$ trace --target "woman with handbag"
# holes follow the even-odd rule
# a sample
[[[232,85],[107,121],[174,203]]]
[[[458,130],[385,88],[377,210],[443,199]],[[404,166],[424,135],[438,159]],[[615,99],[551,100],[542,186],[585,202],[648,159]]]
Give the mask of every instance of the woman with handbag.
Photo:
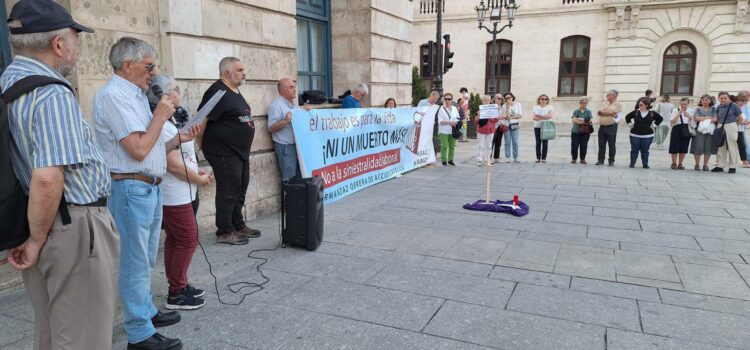
[[[481,119],[481,112],[474,121],[477,125],[478,151],[478,166],[482,166],[489,161],[489,157],[492,150],[492,144],[493,138],[496,134],[496,124],[499,118]],[[482,98],[482,104],[485,105],[490,104],[491,100],[489,95],[484,95]]]
[[[521,104],[517,102],[515,96],[510,92],[504,93],[505,104],[501,110],[501,112],[508,123],[508,130],[505,134],[505,150],[506,162],[510,162],[511,154],[511,146],[512,148],[513,163],[519,163],[519,148],[518,150],[520,127],[520,121],[522,118],[522,111]]]
[[[593,116],[591,111],[587,108],[588,98],[584,96],[579,99],[579,108],[574,111],[571,118],[573,125],[571,131],[571,146],[572,164],[576,163],[580,151],[580,164],[587,164],[585,159],[587,152],[587,146],[590,136],[593,131],[593,126],[591,122]]]
[[[554,110],[552,106],[549,105],[549,97],[543,93],[537,99],[537,104],[533,110],[534,129],[536,145],[536,163],[546,163],[546,159],[548,150],[548,139],[542,139],[542,123],[546,121],[550,121],[553,117]]]
[[[710,95],[704,94],[700,100],[699,105],[694,114],[694,120],[698,125],[697,132],[692,142],[690,149],[690,153],[694,155],[695,163],[694,167],[696,171],[702,170],[709,171],[708,165],[711,155],[717,153],[717,148],[714,143],[713,138],[713,133],[715,129],[715,123],[718,121],[713,99]],[[704,156],[702,169],[700,164],[701,156]]]
[[[679,103],[679,107],[675,109],[670,120],[672,127],[670,138],[669,152],[671,155],[672,160],[671,169],[676,170],[684,170],[685,168],[683,164],[684,159],[689,147],[691,136],[689,128],[689,124],[692,120],[693,116],[688,109],[690,103],[690,99],[684,96]]]
[[[443,95],[443,104],[438,111],[439,135],[441,148],[440,149],[442,165],[445,166],[449,164],[455,166],[454,162],[453,162],[455,150],[456,140],[453,135],[453,129],[458,124],[459,118],[459,113],[456,107],[452,105],[453,96],[450,92]]]
[[[638,103],[639,109],[631,112],[625,117],[627,125],[631,128],[630,134],[631,152],[630,163],[629,167],[633,169],[640,152],[643,168],[648,169],[649,167],[648,162],[649,148],[653,140],[654,134],[652,124],[659,125],[663,122],[663,117],[656,112],[652,111],[649,99],[641,98]]]
[[[667,136],[669,135],[670,127],[669,123],[663,123],[655,129],[654,143],[655,142],[659,150],[663,150],[663,144],[666,140]],[[663,116],[671,116],[675,107],[670,101],[670,96],[666,93],[662,98],[660,102],[656,104],[654,110]]]

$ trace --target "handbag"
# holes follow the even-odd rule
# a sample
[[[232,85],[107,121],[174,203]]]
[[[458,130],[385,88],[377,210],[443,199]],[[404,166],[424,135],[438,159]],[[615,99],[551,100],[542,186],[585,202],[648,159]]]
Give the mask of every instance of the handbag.
[[[507,125],[501,124],[500,127],[502,133],[505,133],[509,131],[509,127]]]
[[[680,113],[680,116],[679,116],[681,128],[680,133],[681,138],[685,139],[687,138],[691,138],[692,136],[690,132],[689,127],[686,126],[688,125],[684,123],[682,119],[682,115]]]
[[[547,120],[541,122],[541,130],[540,134],[542,140],[554,140],[556,137],[556,130],[554,122]]]
[[[585,124],[578,124],[578,133],[581,134],[591,134],[593,131],[593,126],[590,121],[588,122],[583,123]],[[576,115],[579,115],[578,110],[576,110]]]
[[[724,122],[726,121],[726,117],[728,116],[729,107],[727,107],[725,112],[725,116],[723,122],[721,122],[721,127],[715,129],[713,135],[715,147],[719,148],[723,147],[726,143],[726,132],[724,129]]]

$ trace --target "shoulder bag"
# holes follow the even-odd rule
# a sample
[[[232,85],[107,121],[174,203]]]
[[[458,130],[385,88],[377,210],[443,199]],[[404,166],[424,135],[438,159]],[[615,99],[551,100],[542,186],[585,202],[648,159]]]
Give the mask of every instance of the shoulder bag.
[[[713,135],[715,147],[719,148],[723,147],[726,143],[726,132],[724,129],[724,124],[728,115],[729,108],[731,108],[731,104],[726,108],[725,113],[725,115],[723,121],[721,121],[721,127],[716,128]]]

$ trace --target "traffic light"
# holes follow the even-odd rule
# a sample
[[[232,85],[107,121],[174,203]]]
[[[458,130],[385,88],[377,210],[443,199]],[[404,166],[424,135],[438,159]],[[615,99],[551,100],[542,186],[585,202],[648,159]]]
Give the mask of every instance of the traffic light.
[[[449,60],[454,56],[454,52],[451,51],[450,34],[446,34],[442,36],[445,41],[444,50],[444,65],[443,74],[444,74],[453,67],[453,63]]]
[[[421,64],[420,68],[421,73],[421,77],[425,78],[429,78],[433,76],[434,56],[434,41],[430,41],[426,44],[421,45],[420,49],[421,57]]]

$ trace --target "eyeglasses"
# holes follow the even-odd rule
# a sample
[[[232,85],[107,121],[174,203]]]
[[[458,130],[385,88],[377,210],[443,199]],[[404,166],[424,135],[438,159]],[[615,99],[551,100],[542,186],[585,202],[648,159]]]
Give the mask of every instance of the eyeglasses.
[[[445,101],[452,101],[452,98],[444,98]]]
[[[506,96],[505,99],[512,99],[512,97],[510,96]]]
[[[152,63],[150,64],[144,64],[144,69],[145,67],[148,72],[152,72],[157,66],[156,63]]]
[[[545,98],[541,98],[540,100],[546,101],[549,99]]]

